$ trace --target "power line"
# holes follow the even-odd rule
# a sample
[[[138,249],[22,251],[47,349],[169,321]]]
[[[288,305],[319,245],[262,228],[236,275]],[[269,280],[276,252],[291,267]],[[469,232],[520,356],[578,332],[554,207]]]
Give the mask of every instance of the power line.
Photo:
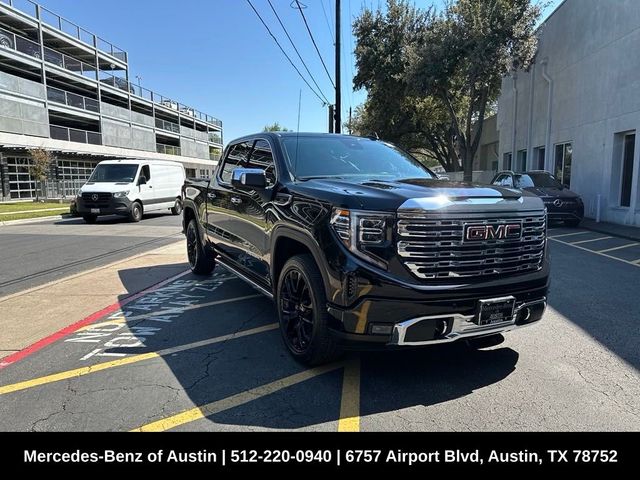
[[[321,54],[312,33],[299,1],[296,0],[296,4],[304,22],[312,42],[318,55],[326,73],[333,87],[336,88],[336,86],[328,70]]]
[[[334,45],[334,39],[335,37],[333,33],[333,30],[329,21],[329,19],[327,15],[324,3],[324,0],[321,0],[321,5],[324,17],[331,36],[332,41],[332,45]]]
[[[259,13],[251,2],[251,0],[246,0],[260,20],[263,25],[266,29],[283,54],[301,78],[309,88],[324,105],[327,103],[316,91],[309,83],[296,66],[292,61],[269,28]]]
[[[270,0],[267,0],[271,8],[282,28],[299,58],[311,79],[324,99],[327,104],[330,103],[325,95],[307,66],[296,46],[288,32],[286,28]]]

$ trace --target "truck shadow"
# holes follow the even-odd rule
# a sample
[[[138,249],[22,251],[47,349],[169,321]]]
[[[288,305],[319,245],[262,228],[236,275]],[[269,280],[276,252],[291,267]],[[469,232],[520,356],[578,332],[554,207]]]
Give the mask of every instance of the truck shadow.
[[[186,409],[225,402],[244,395],[249,398],[177,429],[200,430],[296,429],[335,430],[339,415],[344,372],[341,362],[327,372],[317,375],[291,358],[286,351],[275,323],[277,318],[274,303],[219,266],[212,277],[203,278],[188,274],[122,307],[128,330],[136,336],[138,342],[128,342],[126,347],[105,349],[107,354],[161,352],[160,358],[137,365],[135,370],[122,369],[122,386],[130,385],[133,390],[141,383],[149,384],[149,377],[159,386],[153,401],[161,410],[155,420],[176,414]],[[502,380],[515,370],[519,353],[505,347],[476,351],[461,343],[420,349],[357,353],[348,353],[347,357],[360,359],[360,411],[363,416],[418,406],[427,406],[454,400]],[[137,285],[140,275],[150,274],[149,269],[131,269],[120,272],[123,285]],[[308,379],[293,381],[303,372],[312,373]]]

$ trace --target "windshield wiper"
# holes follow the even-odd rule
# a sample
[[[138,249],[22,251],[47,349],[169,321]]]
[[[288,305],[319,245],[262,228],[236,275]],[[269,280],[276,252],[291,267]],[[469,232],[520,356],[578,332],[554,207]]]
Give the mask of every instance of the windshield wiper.
[[[327,178],[336,179],[341,179],[344,177],[338,176],[322,175],[318,175],[316,176],[311,176],[297,177],[297,180],[304,181],[316,179],[323,179]]]

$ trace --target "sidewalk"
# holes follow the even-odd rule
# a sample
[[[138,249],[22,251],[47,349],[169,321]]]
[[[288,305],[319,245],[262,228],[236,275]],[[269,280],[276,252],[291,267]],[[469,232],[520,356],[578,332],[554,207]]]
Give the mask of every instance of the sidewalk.
[[[0,299],[0,359],[26,348],[41,339],[84,319],[93,313],[101,310],[163,281],[187,271],[186,252],[183,240],[170,245],[138,255],[31,289],[4,297]]]
[[[640,227],[616,224],[605,222],[597,222],[591,219],[586,218],[581,222],[580,226],[586,229],[605,234],[640,242]]]

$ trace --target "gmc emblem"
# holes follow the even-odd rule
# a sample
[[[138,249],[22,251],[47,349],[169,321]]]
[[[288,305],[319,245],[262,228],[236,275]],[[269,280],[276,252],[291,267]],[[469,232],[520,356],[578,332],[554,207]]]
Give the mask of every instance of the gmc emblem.
[[[463,239],[465,241],[507,240],[516,240],[521,238],[522,234],[522,223],[502,223],[500,224],[469,224],[465,225]]]

